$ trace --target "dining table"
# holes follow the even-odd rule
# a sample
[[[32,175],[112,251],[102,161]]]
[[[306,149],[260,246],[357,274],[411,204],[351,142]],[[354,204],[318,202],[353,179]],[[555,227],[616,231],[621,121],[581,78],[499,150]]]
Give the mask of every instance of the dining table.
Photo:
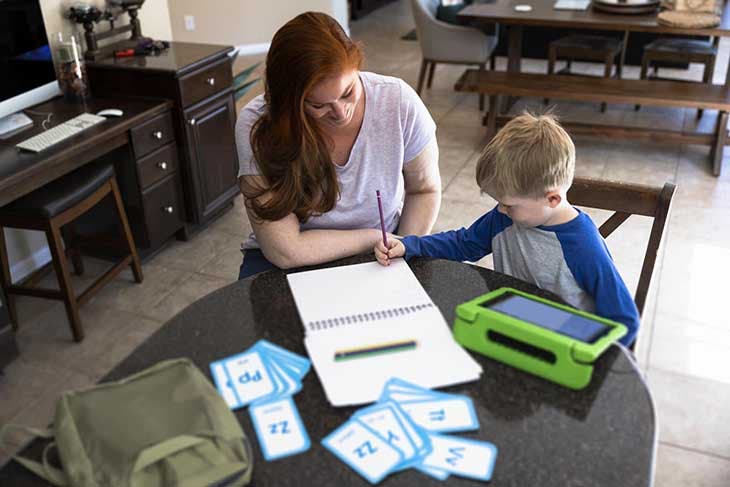
[[[531,26],[582,31],[610,31],[622,33],[628,32],[630,41],[630,34],[640,32],[672,36],[691,36],[730,37],[730,10],[727,3],[723,3],[720,24],[714,27],[704,28],[678,27],[661,24],[657,18],[658,11],[652,13],[625,15],[601,12],[589,5],[585,10],[565,10],[553,8],[557,0],[493,0],[472,3],[458,12],[457,17],[461,23],[488,25],[497,24],[507,29],[508,49],[507,72],[521,72],[521,67],[523,36],[524,28]],[[725,77],[725,85],[730,87],[730,69]],[[530,6],[529,10],[525,12],[523,6]]]

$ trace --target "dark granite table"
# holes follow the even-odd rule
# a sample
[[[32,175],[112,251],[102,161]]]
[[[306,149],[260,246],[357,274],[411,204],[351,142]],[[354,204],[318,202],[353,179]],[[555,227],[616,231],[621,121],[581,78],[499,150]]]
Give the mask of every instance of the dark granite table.
[[[656,440],[655,414],[650,394],[630,354],[614,345],[598,360],[591,385],[582,391],[572,391],[475,354],[484,369],[482,378],[478,382],[445,389],[449,392],[465,394],[473,398],[481,427],[477,432],[458,435],[490,441],[498,447],[499,452],[491,485],[520,487],[581,486],[631,487],[652,485]],[[283,272],[271,271],[227,286],[194,303],[170,321],[114,369],[104,380],[118,379],[165,359],[184,356],[192,359],[207,375],[209,362],[240,352],[262,337],[300,354],[306,354],[303,344],[303,329]],[[262,459],[246,408],[235,412],[255,448],[254,486],[364,486],[369,484],[322,447],[320,440],[348,419],[356,408],[333,408],[328,404],[316,374],[313,370],[305,377],[303,390],[294,397],[312,442],[312,448],[305,453],[271,462]],[[414,259],[410,264],[415,274],[449,323],[453,322],[455,305],[502,286],[509,286],[547,297],[555,297],[528,284],[498,273],[469,265],[440,260]],[[0,473],[0,486],[27,487],[46,485],[12,461]],[[380,484],[384,486],[440,486],[444,484],[412,469],[389,476]],[[24,453],[39,458],[43,443],[37,440]],[[451,476],[447,485],[477,485],[481,483]],[[355,257],[339,263],[356,263],[372,259],[368,257]]]

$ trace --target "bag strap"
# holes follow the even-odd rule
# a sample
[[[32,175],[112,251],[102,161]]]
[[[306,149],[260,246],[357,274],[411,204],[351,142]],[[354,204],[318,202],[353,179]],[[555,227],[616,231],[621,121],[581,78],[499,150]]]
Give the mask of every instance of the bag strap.
[[[222,439],[222,436],[211,431],[203,431],[193,434],[186,434],[180,435],[167,439],[143,449],[139,453],[132,469],[133,474],[178,452],[201,444],[208,441]]]
[[[135,473],[153,464],[159,462],[176,453],[217,438],[219,436],[212,434],[186,435],[180,435],[163,441],[142,450],[139,454],[131,473]],[[244,462],[225,462],[212,466],[203,473],[189,478],[183,479],[177,483],[175,487],[197,487],[201,485],[209,485],[240,472],[245,473],[249,467]]]
[[[232,462],[219,465],[207,470],[203,473],[189,478],[183,479],[176,484],[176,487],[198,487],[202,485],[211,485],[236,474],[240,472],[242,474],[248,469],[247,465],[241,462]]]
[[[64,487],[68,485],[68,481],[67,477],[63,471],[50,465],[48,458],[48,453],[51,448],[56,446],[54,441],[45,447],[42,458],[43,463],[38,462],[18,455],[10,455],[13,459],[38,476],[55,485],[60,487]],[[53,430],[33,428],[21,425],[13,424],[7,424],[0,429],[0,447],[4,442],[4,438],[8,431],[13,430],[22,430],[37,438],[54,439]]]
[[[205,437],[189,435],[180,435],[168,439],[144,449],[139,453],[132,469],[133,474],[153,464],[158,462],[175,453],[192,447],[209,440]]]

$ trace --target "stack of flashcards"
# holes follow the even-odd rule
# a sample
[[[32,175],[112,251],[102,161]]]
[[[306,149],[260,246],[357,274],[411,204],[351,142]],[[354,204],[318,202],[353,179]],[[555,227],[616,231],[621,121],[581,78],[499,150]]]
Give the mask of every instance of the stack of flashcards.
[[[371,483],[376,484],[388,475],[412,467],[441,481],[453,475],[486,481],[491,478],[498,449],[491,443],[447,435],[441,433],[478,430],[479,425],[471,398],[464,396],[437,392],[397,379],[391,379],[386,383],[381,397],[374,405],[358,410],[347,422],[322,440],[323,445],[335,455]]]
[[[222,396],[231,409],[235,409],[250,405],[249,411],[265,460],[273,460],[305,451],[310,447],[310,441],[297,409],[291,397],[302,388],[302,380],[310,368],[310,360],[264,340],[260,340],[251,348],[240,354],[211,363],[210,368],[216,386]]]
[[[310,360],[264,340],[259,340],[254,346],[237,355],[210,363],[210,369],[217,388],[231,409],[236,409],[252,403],[261,403],[296,394],[302,387],[301,381],[310,369]]]

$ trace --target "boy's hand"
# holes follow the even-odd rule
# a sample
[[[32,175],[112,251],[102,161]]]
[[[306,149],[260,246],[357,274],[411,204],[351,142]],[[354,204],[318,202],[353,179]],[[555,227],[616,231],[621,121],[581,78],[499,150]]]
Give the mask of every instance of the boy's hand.
[[[374,248],[374,252],[377,259],[380,264],[386,266],[390,265],[390,260],[404,256],[405,252],[405,246],[398,238],[388,238],[388,248],[387,250],[381,239],[377,242]]]

